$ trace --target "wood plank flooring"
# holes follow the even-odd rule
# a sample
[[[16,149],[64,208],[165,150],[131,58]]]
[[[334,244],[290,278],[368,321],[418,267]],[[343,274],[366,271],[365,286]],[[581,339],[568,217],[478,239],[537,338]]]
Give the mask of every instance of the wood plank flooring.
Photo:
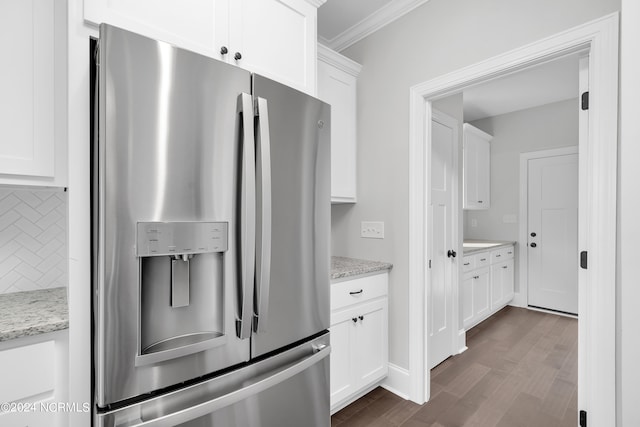
[[[577,345],[578,325],[575,319],[513,307],[507,307],[466,333],[468,351],[446,360],[431,371],[431,400],[422,406],[401,398],[381,388],[377,388],[332,416],[331,427],[367,426],[372,427],[541,427],[577,427],[577,368],[578,350]]]

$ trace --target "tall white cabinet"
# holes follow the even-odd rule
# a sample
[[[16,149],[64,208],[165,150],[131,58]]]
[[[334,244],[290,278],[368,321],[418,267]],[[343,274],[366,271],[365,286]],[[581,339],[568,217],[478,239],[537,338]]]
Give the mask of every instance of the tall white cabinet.
[[[467,123],[463,124],[463,209],[473,210],[490,209],[490,142],[493,137],[479,129]]]
[[[65,122],[66,94],[66,2],[59,0],[1,0],[0,5],[0,50],[4,58],[0,83],[0,184],[66,186],[66,131]]]
[[[316,66],[317,8],[326,0],[190,0],[186,3],[167,0],[84,0],[84,18],[94,24],[107,23],[222,60],[268,77],[312,95],[316,94]]]
[[[361,65],[318,43],[318,97],[331,105],[331,197],[332,203],[353,203],[357,201],[356,171],[356,119],[357,97],[357,77],[361,70]]]

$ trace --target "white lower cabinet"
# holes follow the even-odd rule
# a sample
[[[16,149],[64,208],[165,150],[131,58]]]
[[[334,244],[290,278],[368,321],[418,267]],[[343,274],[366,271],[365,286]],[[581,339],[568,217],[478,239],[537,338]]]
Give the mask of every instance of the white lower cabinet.
[[[90,411],[89,402],[83,402],[73,407],[68,406],[67,378],[68,374],[67,362],[68,335],[66,330],[34,337],[27,337],[0,343],[0,377],[3,385],[0,389],[0,402],[4,405],[0,414],[0,426],[56,427],[68,426],[68,412],[73,411]]]
[[[490,250],[465,256],[463,260],[463,277],[461,293],[461,306],[464,328],[469,329],[496,312],[502,308],[514,298],[514,261],[513,257],[514,247],[509,246],[491,251]]]
[[[332,350],[330,358],[331,366],[330,382],[331,398],[331,412],[333,413],[345,406],[379,383],[388,374],[388,273],[384,273],[331,284],[331,342]]]

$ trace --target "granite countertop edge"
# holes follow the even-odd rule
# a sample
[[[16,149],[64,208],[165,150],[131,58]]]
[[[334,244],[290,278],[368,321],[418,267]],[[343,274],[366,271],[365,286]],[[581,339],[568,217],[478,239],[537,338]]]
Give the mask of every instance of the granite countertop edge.
[[[349,277],[353,277],[391,269],[393,265],[387,262],[366,260],[339,256],[333,256],[331,259],[331,273],[330,278],[333,280]]]
[[[31,291],[10,293],[0,295],[0,310],[3,314],[0,318],[0,343],[24,337],[38,335],[68,329],[69,325],[68,318],[67,287],[60,287]]]
[[[465,240],[465,243],[495,243],[496,245],[491,247],[481,248],[463,248],[463,255],[469,255],[477,253],[490,251],[509,246],[515,245],[517,243],[514,241],[486,240],[481,240],[476,239],[472,240]]]

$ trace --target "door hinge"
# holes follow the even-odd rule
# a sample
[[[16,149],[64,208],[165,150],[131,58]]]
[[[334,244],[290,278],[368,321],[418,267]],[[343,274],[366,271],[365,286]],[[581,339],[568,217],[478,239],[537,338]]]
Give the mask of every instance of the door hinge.
[[[428,263],[428,268],[431,269],[431,261],[429,258]]]
[[[581,96],[581,109],[584,110],[588,110],[589,108],[589,91],[585,91]]]
[[[580,410],[579,413],[579,426],[582,427],[587,427],[587,412],[583,410]]]
[[[588,267],[588,255],[587,251],[582,251],[580,254],[580,267],[583,269],[587,269]]]

